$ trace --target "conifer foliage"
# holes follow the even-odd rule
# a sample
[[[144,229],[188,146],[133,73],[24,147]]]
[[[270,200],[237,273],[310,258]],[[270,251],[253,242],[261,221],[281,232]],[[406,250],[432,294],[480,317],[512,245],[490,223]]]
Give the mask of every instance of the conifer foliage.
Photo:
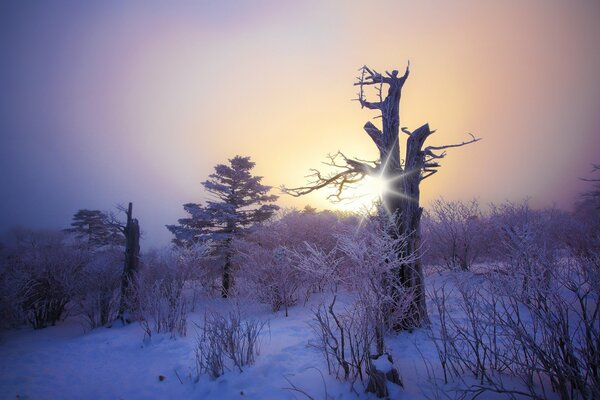
[[[75,213],[71,224],[72,228],[65,229],[65,232],[74,233],[77,238],[87,243],[88,247],[93,248],[108,245],[123,245],[123,238],[119,228],[114,222],[109,215],[102,211],[98,210],[80,209]]]
[[[261,184],[262,177],[252,175],[251,171],[256,164],[248,157],[236,156],[229,160],[229,165],[219,164],[214,167],[214,172],[202,184],[211,197],[204,205],[193,203],[184,204],[184,209],[191,216],[177,220],[180,224],[166,226],[176,237],[172,240],[176,245],[186,247],[201,242],[212,241],[215,245],[215,251],[224,259],[222,289],[222,297],[227,297],[231,284],[231,241],[234,236],[240,234],[253,224],[268,220],[279,207],[273,203],[279,196],[269,194],[271,187]]]

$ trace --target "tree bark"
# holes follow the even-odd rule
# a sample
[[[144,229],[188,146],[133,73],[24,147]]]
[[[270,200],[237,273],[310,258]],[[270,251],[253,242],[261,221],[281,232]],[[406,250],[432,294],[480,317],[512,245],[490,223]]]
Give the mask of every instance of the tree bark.
[[[131,322],[126,318],[125,314],[129,309],[133,300],[133,288],[135,276],[139,268],[139,256],[140,248],[139,244],[140,234],[140,230],[138,220],[132,217],[132,203],[130,202],[128,206],[127,215],[127,222],[123,231],[126,241],[124,268],[122,276],[121,289],[121,297],[118,318],[124,323]]]
[[[392,235],[405,238],[405,246],[398,250],[399,259],[404,260],[397,272],[398,284],[412,291],[414,298],[410,305],[408,315],[394,328],[398,330],[421,326],[427,319],[420,252],[420,222],[423,209],[419,206],[420,194],[419,186],[425,158],[421,149],[427,137],[431,133],[427,124],[410,134],[407,141],[404,168],[402,168],[399,140],[400,126],[400,108],[401,90],[409,74],[408,66],[405,73],[401,78],[396,70],[384,77],[376,72],[368,70],[370,82],[362,81],[362,84],[380,84],[379,93],[381,93],[383,83],[388,85],[388,95],[378,103],[368,103],[362,96],[362,88],[359,100],[364,107],[380,109],[381,113],[383,130],[375,143],[380,151],[381,174],[392,186],[391,190],[383,196],[382,200],[385,208],[394,218],[395,229]],[[365,125],[366,132],[373,131],[374,125],[369,122]],[[395,293],[394,297],[398,299],[402,297],[400,293]],[[374,134],[368,134],[373,138]]]
[[[359,181],[366,175],[378,175],[392,186],[383,196],[382,202],[386,210],[394,219],[392,236],[404,239],[405,245],[396,252],[401,264],[396,273],[397,281],[392,285],[394,298],[400,301],[405,297],[398,287],[412,291],[413,297],[407,317],[394,328],[400,330],[421,326],[427,319],[424,288],[424,280],[421,262],[420,246],[421,240],[420,223],[423,210],[420,206],[420,182],[435,173],[440,165],[437,161],[445,156],[445,152],[439,153],[434,152],[450,148],[463,146],[480,140],[471,135],[471,140],[456,144],[423,147],[428,137],[433,133],[427,123],[412,132],[405,128],[400,128],[400,103],[402,87],[409,75],[409,65],[401,77],[396,70],[382,74],[365,66],[360,69],[361,73],[355,85],[359,87],[358,100],[362,108],[381,111],[382,131],[369,121],[364,125],[364,129],[379,150],[379,160],[372,166],[362,161],[349,159],[339,152],[336,156],[330,156],[329,165],[343,170],[327,177],[315,169],[310,176],[312,180],[309,185],[291,189],[284,188],[285,192],[294,196],[300,196],[330,185],[337,187],[336,193],[328,197],[341,200],[344,188]],[[379,100],[374,102],[366,100],[364,93],[364,86],[374,86]],[[406,154],[402,164],[399,130],[408,136],[406,143]],[[339,154],[347,165],[341,165],[337,162]],[[383,91],[384,85],[387,85],[387,93],[384,98]]]
[[[226,230],[226,234],[231,235],[224,241],[223,248],[225,258],[223,267],[222,280],[222,290],[221,294],[222,298],[228,298],[232,284],[231,262],[232,256],[232,245],[233,235],[236,229],[235,222],[228,222]]]
[[[221,294],[222,298],[228,298],[231,286],[231,238],[226,240],[225,256],[225,260],[223,268],[222,281],[222,292]]]

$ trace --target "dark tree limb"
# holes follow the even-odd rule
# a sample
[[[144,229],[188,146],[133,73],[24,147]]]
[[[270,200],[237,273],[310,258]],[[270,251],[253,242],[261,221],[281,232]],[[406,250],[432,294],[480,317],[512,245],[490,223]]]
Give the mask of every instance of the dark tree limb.
[[[133,218],[132,209],[132,203],[130,202],[126,211],[127,217],[127,222],[124,231],[126,243],[124,267],[122,275],[121,290],[121,299],[118,313],[118,317],[124,324],[130,322],[126,316],[126,312],[131,308],[134,295],[133,290],[133,286],[135,283],[135,276],[139,268],[140,255],[139,257],[140,249],[139,241],[140,237],[140,230],[138,220]]]
[[[441,150],[451,148],[461,147],[478,141],[482,139],[481,138],[477,138],[473,135],[471,133],[467,134],[470,135],[472,139],[462,142],[463,143],[454,144],[439,146],[429,146],[424,149],[424,151]]]
[[[420,247],[420,221],[423,209],[419,206],[420,196],[420,182],[436,173],[440,165],[438,161],[446,156],[445,149],[461,147],[481,140],[472,135],[470,140],[455,144],[424,147],[426,141],[433,132],[427,123],[412,131],[405,127],[400,128],[400,101],[402,88],[410,73],[410,63],[401,77],[397,69],[383,74],[366,66],[359,68],[360,75],[354,85],[360,87],[356,99],[362,107],[379,111],[382,122],[381,129],[368,121],[364,126],[364,130],[378,148],[380,154],[379,161],[372,163],[347,158],[340,153],[330,159],[327,165],[335,167],[338,171],[330,175],[324,175],[317,170],[312,170],[309,183],[305,186],[289,189],[283,188],[284,192],[297,197],[328,186],[333,186],[336,192],[327,198],[341,201],[345,188],[359,181],[368,175],[378,175],[387,179],[391,189],[384,194],[382,200],[385,207],[394,219],[395,230],[406,239],[404,248],[398,250],[398,256],[403,262],[397,273],[398,283],[414,291],[415,297],[411,304],[406,320],[399,324],[398,329],[405,329],[422,325],[427,319],[423,285],[424,279],[419,257]],[[370,101],[365,96],[365,86],[374,86],[377,99]],[[401,157],[400,131],[406,134],[405,155]],[[387,94],[383,97],[383,85],[387,85]]]
[[[600,182],[600,179],[594,178],[579,178],[583,181],[590,182]],[[598,171],[600,171],[600,164],[592,164],[592,173]]]
[[[373,141],[377,147],[380,151],[384,150],[384,146],[382,140],[383,133],[381,132],[382,131],[369,121],[364,125],[364,129],[369,136]]]
[[[330,200],[337,202],[344,200],[343,196],[343,192],[348,186],[360,182],[366,175],[376,175],[379,171],[379,165],[374,162],[370,162],[375,165],[369,165],[369,162],[355,159],[349,159],[343,153],[339,152],[334,155],[328,155],[329,161],[323,164],[337,168],[342,169],[342,171],[328,175],[323,175],[319,170],[311,169],[311,173],[307,177],[309,181],[308,185],[294,188],[287,188],[282,185],[281,190],[285,193],[295,197],[299,197],[328,186],[332,186],[336,188],[336,192],[326,197]],[[343,163],[339,163],[341,158]]]

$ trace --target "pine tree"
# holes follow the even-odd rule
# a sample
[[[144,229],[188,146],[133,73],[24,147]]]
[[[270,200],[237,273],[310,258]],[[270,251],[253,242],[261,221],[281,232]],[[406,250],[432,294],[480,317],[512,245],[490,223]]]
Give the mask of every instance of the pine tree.
[[[74,233],[78,239],[87,242],[87,246],[91,248],[107,245],[120,245],[124,243],[119,228],[112,222],[110,216],[99,210],[81,209],[75,213],[71,224],[72,228],[65,229],[66,232]]]
[[[255,164],[249,157],[236,156],[229,160],[230,165],[219,164],[214,167],[215,172],[201,185],[211,194],[212,200],[207,201],[205,205],[192,203],[184,204],[185,211],[189,213],[191,217],[179,219],[179,225],[168,225],[167,227],[175,236],[173,242],[179,246],[190,246],[196,243],[210,241],[214,243],[215,252],[222,256],[224,260],[222,279],[222,296],[227,298],[231,284],[231,242],[233,237],[242,233],[253,224],[262,222],[270,218],[279,207],[272,203],[279,197],[268,193],[272,187],[260,184],[262,177],[252,175],[251,171]]]

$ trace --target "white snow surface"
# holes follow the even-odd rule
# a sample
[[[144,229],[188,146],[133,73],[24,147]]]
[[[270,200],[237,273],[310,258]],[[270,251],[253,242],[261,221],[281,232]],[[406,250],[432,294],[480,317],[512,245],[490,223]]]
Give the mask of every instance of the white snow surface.
[[[375,360],[373,360],[373,364],[377,370],[382,372],[385,373],[392,371],[393,367],[394,367],[392,363],[389,360],[387,354],[383,354],[385,355],[380,356]]]
[[[324,295],[316,296],[306,305],[298,305],[290,309],[290,315],[286,318],[282,312],[273,313],[265,306],[257,306],[245,301],[244,313],[248,317],[269,321],[270,328],[263,330],[261,350],[254,365],[245,368],[243,372],[232,370],[214,380],[204,375],[196,383],[195,350],[197,329],[195,323],[201,324],[205,309],[225,311],[230,305],[226,300],[203,300],[188,317],[188,333],[186,337],[171,338],[169,334],[153,335],[151,341],[144,341],[144,332],[137,322],[126,326],[104,327],[85,332],[76,318],[70,318],[54,327],[37,330],[29,328],[0,332],[0,399],[213,399],[217,400],[240,399],[308,399],[306,395],[290,390],[291,384],[304,391],[315,399],[375,399],[374,395],[365,393],[363,385],[358,382],[353,393],[348,382],[340,381],[328,374],[325,360],[319,351],[308,345],[314,334],[309,324],[312,317],[312,309],[328,297]],[[431,394],[441,388],[432,388],[429,370],[439,365],[435,348],[424,328],[386,337],[386,347],[392,356],[405,388],[389,383],[390,398],[402,400],[436,398]],[[340,307],[349,301],[349,294],[339,300]],[[428,277],[430,281],[443,277]]]

